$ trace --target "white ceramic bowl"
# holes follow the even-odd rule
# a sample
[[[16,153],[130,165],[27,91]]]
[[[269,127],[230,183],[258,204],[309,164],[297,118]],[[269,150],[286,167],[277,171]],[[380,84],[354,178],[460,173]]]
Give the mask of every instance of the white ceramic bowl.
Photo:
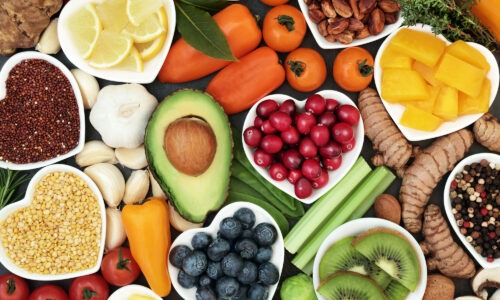
[[[368,230],[380,227],[395,230],[404,236],[409,242],[416,252],[420,266],[420,279],[415,291],[409,294],[406,299],[409,300],[418,300],[422,299],[425,291],[427,280],[427,269],[425,257],[418,243],[410,233],[400,226],[392,222],[378,218],[362,218],[345,223],[336,229],[324,240],[315,257],[313,268],[313,282],[318,300],[325,300],[317,291],[320,284],[319,273],[319,265],[322,258],[328,249],[336,242],[346,237],[352,236],[356,236]]]
[[[85,120],[82,96],[77,83],[74,77],[67,67],[55,58],[49,55],[34,51],[24,51],[14,55],[7,60],[0,71],[0,101],[4,99],[6,95],[6,81],[12,68],[25,59],[41,59],[50,63],[60,69],[62,73],[66,76],[72,86],[78,107],[80,126],[80,133],[78,145],[70,151],[65,154],[46,160],[37,162],[22,164],[13,163],[0,160],[0,168],[3,168],[15,170],[28,170],[41,168],[73,156],[79,153],[83,148],[85,141]]]
[[[380,66],[380,62],[382,54],[387,47],[394,36],[400,29],[393,33],[383,42],[376,55],[374,63],[374,79],[377,90],[387,111],[395,123],[407,139],[411,141],[418,141],[430,139],[442,136],[459,130],[468,126],[480,118],[484,114],[472,114],[459,117],[454,122],[445,122],[436,130],[432,132],[421,131],[401,125],[399,121],[405,109],[404,105],[386,102],[381,95],[382,85],[381,86],[382,70]],[[491,86],[490,107],[495,99],[499,86],[499,66],[493,54],[486,48],[478,43],[467,43],[480,51],[489,63],[491,68],[487,75],[491,82]],[[414,25],[416,26],[405,27],[424,32],[432,33],[432,28],[427,25]],[[442,35],[436,36],[450,44]]]
[[[276,242],[272,245],[273,255],[270,261],[272,263],[276,266],[281,276],[284,259],[284,246],[283,237],[279,228],[279,227],[273,218],[261,207],[251,203],[245,202],[235,202],[223,207],[217,214],[210,225],[210,226],[202,228],[191,229],[184,232],[175,239],[170,249],[172,249],[176,246],[181,245],[185,245],[191,248],[191,240],[194,235],[199,232],[204,232],[211,235],[214,239],[216,237],[220,222],[227,217],[232,217],[237,210],[241,208],[249,208],[254,212],[256,219],[255,225],[265,222],[272,224],[276,228],[278,235]],[[195,299],[196,288],[186,289],[180,286],[177,280],[179,269],[173,266],[169,259],[168,268],[173,287],[183,299]],[[268,299],[272,299],[279,283],[277,283],[269,287],[269,295]]]
[[[74,44],[68,26],[69,19],[73,13],[84,7],[88,3],[100,3],[105,0],[79,0],[77,1],[69,1],[62,10],[59,17],[58,28],[58,35],[62,49],[69,60],[78,68],[96,77],[116,82],[137,83],[150,83],[154,81],[161,68],[164,61],[170,48],[175,31],[176,21],[175,6],[173,0],[162,0],[166,11],[168,24],[166,40],[161,51],[155,57],[148,61],[144,62],[144,70],[140,72],[112,69],[100,69],[92,67],[80,54]]]
[[[403,22],[403,18],[399,12],[397,22],[393,24],[385,25],[383,31],[379,34],[374,36],[372,35],[363,39],[354,39],[352,43],[348,44],[343,44],[339,42],[330,42],[325,39],[325,37],[320,34],[318,29],[317,24],[312,21],[309,15],[309,11],[307,5],[304,0],[298,0],[298,3],[303,14],[306,20],[308,27],[317,43],[321,48],[326,49],[338,49],[362,45],[370,43],[380,39],[390,34],[396,30],[401,26]]]
[[[312,195],[304,199],[299,199],[294,192],[294,186],[286,180],[282,181],[276,181],[271,178],[267,169],[261,167],[255,164],[253,158],[254,149],[245,144],[243,136],[242,139],[243,147],[246,154],[247,158],[258,173],[275,186],[289,195],[306,204],[311,204],[328,191],[339,182],[352,167],[360,154],[363,146],[364,138],[364,130],[362,117],[354,128],[356,143],[354,149],[349,152],[342,154],[342,163],[339,169],[333,171],[329,171],[329,182],[322,188],[313,190]],[[289,99],[294,100],[299,111],[304,111],[305,100],[298,100],[283,94],[273,94],[267,96],[260,100],[251,107],[245,119],[243,126],[243,131],[247,128],[252,126],[256,116],[256,109],[260,102],[270,99],[274,100],[279,103]],[[327,99],[335,99],[341,104],[350,104],[357,108],[356,104],[346,95],[340,92],[332,90],[323,90],[316,93]]]
[[[140,285],[133,284],[131,285],[124,286],[115,291],[114,293],[109,296],[108,300],[126,300],[131,296],[135,294],[136,295],[148,296],[156,300],[162,300],[162,298],[160,297],[150,289],[144,286]]]
[[[97,262],[94,266],[88,269],[76,272],[53,275],[49,274],[45,274],[33,273],[21,268],[13,262],[11,260],[7,255],[2,243],[0,242],[0,263],[9,271],[23,278],[40,281],[47,281],[60,280],[78,277],[94,273],[98,271],[100,267],[104,249],[106,230],[106,226],[105,205],[101,194],[95,183],[85,174],[81,171],[69,165],[55,164],[54,165],[48,166],[38,171],[31,179],[27,188],[24,199],[6,206],[0,210],[0,222],[5,220],[9,215],[21,208],[28,206],[31,202],[36,184],[46,175],[53,172],[70,172],[75,174],[85,181],[96,196],[100,207],[100,214],[102,223],[101,230],[101,236],[100,245]]]
[[[494,262],[487,262],[486,258],[479,254],[474,248],[466,239],[464,235],[460,233],[460,229],[456,223],[456,220],[452,212],[451,200],[449,196],[451,183],[455,177],[455,175],[463,170],[464,166],[469,165],[473,163],[479,163],[483,158],[500,166],[500,155],[491,153],[479,153],[467,157],[460,161],[451,172],[447,180],[445,185],[443,197],[444,201],[444,206],[448,220],[456,234],[472,256],[473,256],[476,262],[480,264],[482,268],[496,268],[500,267],[500,258],[494,259]]]

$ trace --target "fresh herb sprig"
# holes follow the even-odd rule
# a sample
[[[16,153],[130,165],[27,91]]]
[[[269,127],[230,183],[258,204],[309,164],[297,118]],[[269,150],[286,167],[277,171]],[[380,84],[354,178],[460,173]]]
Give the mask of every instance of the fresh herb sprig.
[[[9,169],[0,169],[0,208],[2,208],[8,204],[17,201],[20,197],[14,197],[17,188],[22,184],[28,180],[28,175],[22,173],[18,171],[14,171]]]

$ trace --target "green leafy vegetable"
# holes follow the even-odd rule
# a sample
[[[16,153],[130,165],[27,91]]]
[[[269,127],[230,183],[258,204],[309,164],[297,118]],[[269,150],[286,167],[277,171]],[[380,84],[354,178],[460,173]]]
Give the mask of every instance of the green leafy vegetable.
[[[14,197],[15,192],[18,187],[23,183],[28,180],[27,174],[23,174],[20,172],[7,169],[0,169],[0,208],[2,208],[8,204],[17,201],[20,197]]]
[[[222,9],[229,5],[229,2],[225,0],[178,0],[178,1],[201,9],[212,13],[217,12]]]

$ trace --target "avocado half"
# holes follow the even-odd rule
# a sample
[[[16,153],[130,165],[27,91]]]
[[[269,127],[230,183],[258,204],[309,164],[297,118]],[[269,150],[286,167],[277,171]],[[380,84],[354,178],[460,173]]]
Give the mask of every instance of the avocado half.
[[[203,222],[209,212],[219,209],[223,204],[226,198],[230,179],[230,172],[233,144],[229,120],[222,107],[208,94],[198,90],[184,89],[175,92],[166,97],[158,106],[150,118],[145,134],[145,146],[146,156],[150,170],[154,177],[170,199],[180,215],[189,221],[196,223]],[[187,174],[175,167],[166,152],[165,137],[167,130],[171,124],[180,119],[196,118],[206,123],[211,129],[215,138],[215,153],[207,168],[201,174],[193,175]]]

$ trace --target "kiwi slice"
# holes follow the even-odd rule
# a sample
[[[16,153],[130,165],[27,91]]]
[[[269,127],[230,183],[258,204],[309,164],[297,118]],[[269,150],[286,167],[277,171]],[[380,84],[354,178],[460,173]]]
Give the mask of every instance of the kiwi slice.
[[[381,300],[386,299],[382,289],[369,277],[354,272],[346,271],[340,271],[334,273],[325,279],[319,286],[318,291],[326,300],[339,300],[343,299],[356,300]]]
[[[407,295],[409,294],[409,290],[397,281],[396,280],[392,280],[386,288],[384,292],[386,296],[387,300],[402,300],[406,299]]]
[[[382,269],[405,287],[411,291],[415,290],[418,284],[420,275],[420,265],[415,251],[406,238],[396,231],[384,228],[376,228],[365,232],[359,236],[352,242],[352,246],[372,262]]]

